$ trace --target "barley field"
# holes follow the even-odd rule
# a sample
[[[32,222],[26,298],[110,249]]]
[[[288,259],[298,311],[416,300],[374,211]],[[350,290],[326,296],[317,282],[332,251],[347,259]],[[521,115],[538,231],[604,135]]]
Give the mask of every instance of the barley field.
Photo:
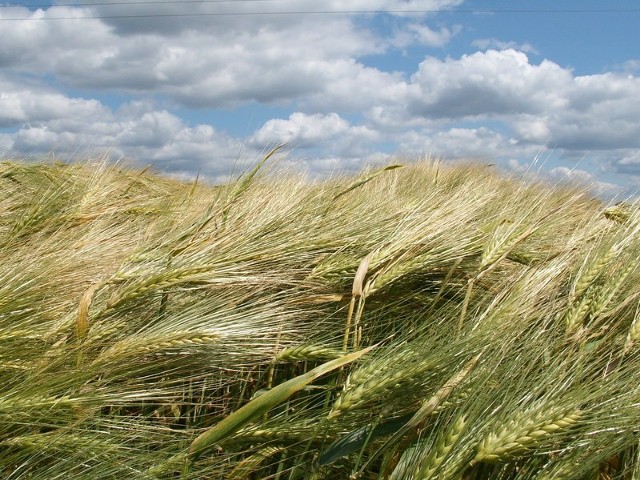
[[[640,210],[635,202],[606,205],[578,187],[546,185],[533,179],[512,178],[487,166],[423,161],[312,181],[282,172],[270,154],[252,169],[223,185],[177,180],[111,163],[0,162],[0,477],[7,479],[238,479],[309,480],[333,479],[454,480],[511,479],[640,480]]]

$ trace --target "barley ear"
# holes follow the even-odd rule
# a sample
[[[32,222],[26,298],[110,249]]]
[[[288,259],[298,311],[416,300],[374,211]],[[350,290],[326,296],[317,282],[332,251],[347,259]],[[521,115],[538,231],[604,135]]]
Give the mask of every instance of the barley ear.
[[[636,344],[640,336],[640,301],[636,308],[635,315],[628,332],[623,350],[623,355],[625,355],[631,351]]]
[[[595,296],[591,306],[589,315],[591,319],[595,319],[608,312],[607,309],[612,302],[619,294],[622,286],[631,273],[637,268],[636,262],[631,261],[628,266],[624,269],[614,278],[608,278],[606,284],[601,287]]]
[[[532,413],[523,412],[517,415],[511,420],[499,427],[496,432],[492,432],[481,441],[476,455],[471,464],[472,466],[480,462],[495,462],[502,461],[522,453],[529,449],[537,447],[551,435],[571,427],[578,421],[582,414],[580,410],[567,411],[554,414],[543,410]]]
[[[612,220],[618,223],[622,224],[627,222],[630,218],[631,214],[628,208],[623,205],[615,205],[604,209],[603,214],[607,219]]]
[[[592,285],[612,259],[620,252],[621,248],[617,245],[613,245],[609,249],[599,256],[598,256],[589,264],[583,267],[583,268],[576,280],[571,297],[571,301],[574,302],[580,299],[586,292],[588,288]]]
[[[462,332],[463,327],[469,303],[471,298],[476,277],[469,279],[466,292],[461,309],[456,329],[456,338],[459,338]]]
[[[390,447],[406,436],[410,433],[417,434],[419,430],[423,428],[426,421],[450,395],[456,387],[458,387],[475,367],[484,352],[481,352],[469,361],[464,368],[452,376],[438,391],[422,404],[419,410],[388,440],[384,444],[368,461],[363,469],[379,456],[382,453],[390,451]],[[406,440],[410,440],[409,436]]]
[[[267,447],[262,448],[255,453],[237,463],[234,469],[230,473],[228,478],[236,480],[245,480],[250,478],[254,471],[258,469],[263,462],[269,458],[283,451],[284,447],[267,446]]]
[[[475,368],[483,353],[482,352],[467,362],[463,369],[458,372],[448,380],[443,385],[438,391],[422,404],[419,410],[414,415],[390,440],[386,442],[386,446],[390,445],[405,435],[412,430],[418,430],[424,427],[424,424],[428,417],[433,414],[436,410],[450,395],[457,386],[462,383],[469,373]]]
[[[85,338],[89,328],[89,309],[93,300],[94,293],[103,285],[103,282],[99,282],[92,285],[84,292],[78,305],[78,310],[76,320],[76,335],[79,341],[81,341]]]
[[[585,319],[589,313],[591,307],[592,299],[590,296],[585,296],[569,308],[566,313],[564,318],[565,320],[566,336],[570,337],[578,332],[583,325]]]
[[[439,469],[453,447],[455,446],[464,430],[466,419],[464,416],[459,416],[450,429],[441,433],[438,437],[435,443],[435,447],[430,455],[426,459],[419,468],[418,478],[425,480],[432,478]]]
[[[518,245],[524,241],[541,227],[542,222],[557,211],[557,209],[546,215],[535,224],[531,225],[515,238],[508,234],[501,238],[495,238],[486,248],[482,255],[479,271],[476,278],[477,279],[484,275],[491,270],[500,262]]]
[[[338,350],[320,345],[306,344],[293,347],[287,347],[278,353],[274,361],[277,362],[292,362],[307,361],[330,360],[338,358],[345,353]]]
[[[355,274],[352,289],[352,297],[350,301],[349,307],[343,340],[343,350],[346,350],[348,346],[353,314],[356,302],[356,298],[361,298],[363,294],[363,287],[364,279],[368,271],[370,262],[373,254],[369,254],[362,259]]]

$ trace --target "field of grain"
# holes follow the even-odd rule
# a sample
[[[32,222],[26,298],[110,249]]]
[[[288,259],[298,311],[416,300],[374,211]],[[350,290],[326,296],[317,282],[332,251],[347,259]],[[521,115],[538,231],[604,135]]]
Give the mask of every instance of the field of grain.
[[[172,179],[103,162],[83,164],[0,162],[0,477],[12,480],[23,479],[449,479],[640,479],[640,208],[632,202],[607,206],[578,188],[552,186],[506,176],[490,167],[426,161],[313,182],[281,172],[270,158],[234,181],[218,186]]]

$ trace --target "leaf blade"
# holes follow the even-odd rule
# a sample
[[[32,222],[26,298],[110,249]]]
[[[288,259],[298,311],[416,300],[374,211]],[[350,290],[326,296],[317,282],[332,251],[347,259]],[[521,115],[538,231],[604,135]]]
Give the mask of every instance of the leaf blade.
[[[209,447],[238,430],[255,418],[267,412],[277,405],[285,401],[290,397],[321,376],[359,359],[376,346],[372,346],[343,356],[325,363],[305,373],[278,385],[267,392],[255,398],[197,437],[191,444],[189,448],[189,453],[194,460]]]

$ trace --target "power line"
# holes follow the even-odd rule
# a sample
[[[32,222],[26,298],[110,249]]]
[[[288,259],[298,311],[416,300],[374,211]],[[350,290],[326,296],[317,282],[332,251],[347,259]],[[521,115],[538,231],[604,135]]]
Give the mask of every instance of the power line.
[[[640,8],[626,8],[620,9],[608,8],[600,9],[468,9],[430,9],[396,10],[318,10],[243,12],[209,12],[187,13],[173,13],[93,15],[78,17],[56,17],[0,18],[0,21],[44,21],[67,20],[112,19],[142,18],[193,17],[210,16],[208,17],[271,16],[285,15],[290,16],[321,15],[364,15],[387,14],[436,14],[440,13],[459,14],[587,14],[614,13],[640,13]],[[67,7],[106,5],[176,4],[185,3],[229,3],[229,0],[211,0],[163,1],[154,0],[149,2],[119,2],[84,4],[75,4],[63,5]],[[269,0],[244,0],[245,2],[254,1],[271,1]],[[8,7],[6,4],[0,7]]]
[[[208,4],[239,3],[256,3],[277,2],[281,0],[155,0],[143,1],[127,1],[101,2],[57,4],[46,3],[36,4],[14,5],[6,4],[0,5],[0,8],[8,8],[25,7],[31,9],[40,8],[63,7],[73,7],[107,6],[148,5],[173,4]]]

